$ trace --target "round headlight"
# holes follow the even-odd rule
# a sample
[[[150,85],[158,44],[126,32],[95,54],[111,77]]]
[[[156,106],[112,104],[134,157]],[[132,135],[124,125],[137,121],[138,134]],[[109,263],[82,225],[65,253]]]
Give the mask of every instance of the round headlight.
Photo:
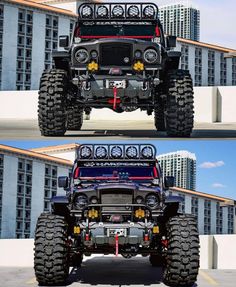
[[[113,148],[112,146],[111,153],[111,157],[117,159],[122,157],[122,148],[118,146],[114,146]]]
[[[146,62],[151,64],[157,61],[158,57],[157,51],[154,49],[149,49],[145,51],[144,54],[144,59]]]
[[[139,196],[138,197],[137,196],[135,200],[137,204],[142,204],[144,201],[143,197]]]
[[[138,156],[138,151],[136,147],[135,146],[131,146],[127,148],[126,152],[126,156],[131,159],[137,158]]]
[[[87,159],[91,158],[92,154],[92,151],[90,147],[84,146],[80,149],[80,157],[83,159]]]
[[[142,56],[142,52],[140,50],[136,50],[138,51],[135,51],[135,58],[136,58],[140,59]]]
[[[89,59],[89,55],[86,49],[81,49],[77,50],[75,54],[75,58],[78,62],[82,64],[86,63]]]
[[[159,202],[158,197],[156,195],[152,194],[148,195],[147,194],[146,200],[145,200],[148,207],[151,207],[149,208],[154,209],[158,206]]]
[[[139,10],[137,6],[133,5],[129,7],[128,10],[128,16],[132,18],[135,18],[139,16]]]
[[[123,16],[124,14],[124,10],[122,6],[120,5],[115,5],[112,11],[112,13],[113,17],[114,17],[118,18]]]
[[[105,147],[101,146],[97,147],[95,152],[96,158],[101,159],[103,159],[107,157],[107,151]]]
[[[142,156],[144,157],[142,158],[147,158],[148,159],[153,158],[153,151],[151,147],[147,146],[143,148],[141,152]]]
[[[103,6],[99,6],[97,10],[97,16],[100,18],[107,18],[108,16],[108,8],[106,6],[102,5]]]
[[[99,203],[98,202],[98,198],[95,196],[94,196],[90,198],[90,203],[95,204]]]
[[[76,199],[75,203],[77,208],[83,208],[88,205],[88,199],[86,195],[79,195]]]
[[[149,5],[145,7],[143,11],[144,16],[148,18],[153,18],[155,15],[155,11],[153,6]]]
[[[86,5],[82,7],[81,14],[83,18],[92,18],[93,11],[91,7],[88,5]]]
[[[95,50],[94,49],[91,53],[91,58],[96,59],[98,55],[97,51]]]

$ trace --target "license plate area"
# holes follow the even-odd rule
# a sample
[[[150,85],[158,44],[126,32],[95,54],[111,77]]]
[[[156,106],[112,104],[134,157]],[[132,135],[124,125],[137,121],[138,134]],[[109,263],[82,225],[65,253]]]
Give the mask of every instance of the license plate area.
[[[106,80],[106,88],[109,89],[113,89],[114,87],[118,89],[125,89],[127,87],[127,83],[126,80],[117,81],[111,80]]]
[[[125,228],[110,228],[108,229],[107,230],[107,236],[110,237],[115,237],[117,235],[120,237],[126,237],[127,235],[127,229]]]

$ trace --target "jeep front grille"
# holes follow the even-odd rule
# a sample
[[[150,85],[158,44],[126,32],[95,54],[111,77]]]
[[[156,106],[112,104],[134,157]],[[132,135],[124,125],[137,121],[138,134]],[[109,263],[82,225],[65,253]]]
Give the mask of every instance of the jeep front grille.
[[[101,66],[131,66],[132,58],[131,60],[132,54],[132,45],[128,44],[120,43],[111,43],[107,44],[101,44],[100,49],[100,62]]]
[[[101,203],[104,204],[132,204],[132,197],[133,199],[132,193],[128,191],[123,191],[122,193],[119,189],[119,191],[109,191],[103,192],[101,194]],[[105,207],[104,206],[103,211],[112,210],[125,210],[125,207]]]

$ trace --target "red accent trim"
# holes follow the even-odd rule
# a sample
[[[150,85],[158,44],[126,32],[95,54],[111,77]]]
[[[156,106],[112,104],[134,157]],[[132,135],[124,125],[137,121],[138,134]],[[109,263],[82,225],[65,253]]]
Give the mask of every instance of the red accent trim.
[[[80,38],[85,39],[92,39],[107,38],[122,38],[126,39],[124,38],[140,39],[151,39],[154,37],[152,36],[104,36],[102,35],[98,36],[94,36],[88,35],[90,36],[80,36]]]
[[[118,256],[119,252],[119,237],[117,233],[115,236],[115,246],[116,250],[115,252],[116,258]]]
[[[117,180],[120,178],[118,177],[105,177],[99,176],[101,177],[80,177],[81,180],[113,180],[111,179]],[[134,180],[140,180],[153,179],[153,177],[130,177],[127,179]]]
[[[74,177],[76,180],[79,176],[79,168],[77,167],[74,173]]]
[[[90,240],[89,235],[90,234],[86,234],[85,237],[85,241],[89,241]]]
[[[113,110],[116,110],[117,102],[117,87],[114,86],[113,89],[114,99],[113,106]]]
[[[156,37],[160,37],[161,35],[160,30],[158,26],[156,26],[155,31],[155,33]]]
[[[108,102],[110,104],[114,104],[114,99],[109,99]],[[117,98],[116,102],[117,104],[121,103],[121,99],[119,98]]]
[[[78,26],[75,30],[74,35],[76,37],[80,37],[80,28]]]
[[[150,235],[146,234],[144,236],[144,241],[149,241],[149,236]]]
[[[155,166],[153,169],[154,178],[157,178],[158,177],[157,168]]]

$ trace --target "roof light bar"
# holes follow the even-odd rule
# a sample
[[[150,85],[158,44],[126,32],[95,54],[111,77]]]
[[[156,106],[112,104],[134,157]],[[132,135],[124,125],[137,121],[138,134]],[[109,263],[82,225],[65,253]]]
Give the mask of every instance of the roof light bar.
[[[142,144],[114,144],[108,145],[96,144],[94,145],[90,144],[88,145],[81,145],[77,150],[77,154],[78,160],[88,161],[95,160],[95,161],[100,160],[123,160],[130,161],[145,160],[143,161],[151,160],[155,160],[156,154],[156,150],[154,146],[149,144],[144,145]]]
[[[83,20],[92,21],[101,21],[105,19],[109,19],[110,21],[121,20],[119,21],[130,20],[137,20],[152,21],[157,20],[158,16],[158,8],[155,4],[151,3],[94,3],[85,3],[80,5],[78,9],[79,19]]]

